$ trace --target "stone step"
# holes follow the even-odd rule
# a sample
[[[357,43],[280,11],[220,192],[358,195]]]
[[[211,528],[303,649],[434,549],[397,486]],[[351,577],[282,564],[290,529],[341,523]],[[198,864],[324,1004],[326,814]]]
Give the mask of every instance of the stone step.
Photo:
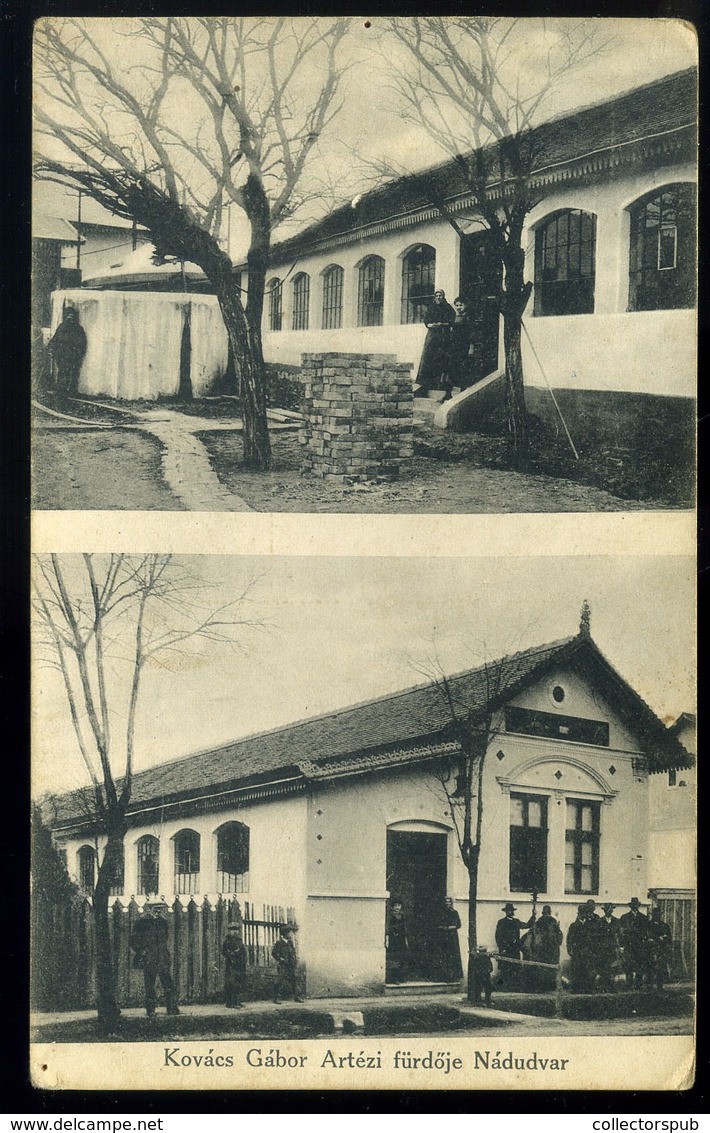
[[[461,981],[457,981],[453,983],[420,981],[411,981],[404,983],[385,985],[385,996],[417,996],[439,994],[450,994],[460,991],[462,986]]]

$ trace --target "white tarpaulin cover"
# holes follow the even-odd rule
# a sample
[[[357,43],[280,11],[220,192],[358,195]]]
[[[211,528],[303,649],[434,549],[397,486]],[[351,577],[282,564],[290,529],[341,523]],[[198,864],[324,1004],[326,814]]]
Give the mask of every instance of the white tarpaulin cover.
[[[194,396],[203,395],[226,370],[228,357],[228,339],[216,296],[196,294],[108,291],[73,289],[53,293],[51,334],[60,323],[65,305],[74,306],[87,337],[87,351],[80,374],[79,393],[129,400],[154,400],[159,396],[173,396],[179,393],[181,343],[184,323],[188,310],[191,324],[191,350],[190,379]]]

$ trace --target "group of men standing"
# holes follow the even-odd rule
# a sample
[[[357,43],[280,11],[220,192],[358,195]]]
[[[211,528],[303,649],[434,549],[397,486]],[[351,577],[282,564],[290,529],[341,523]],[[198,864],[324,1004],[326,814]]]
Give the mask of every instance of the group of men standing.
[[[653,909],[649,918],[642,913],[639,898],[631,897],[628,911],[618,918],[614,916],[615,906],[609,902],[602,906],[603,916],[597,913],[597,903],[591,898],[577,907],[577,916],[567,930],[566,947],[570,960],[569,981],[572,992],[614,992],[616,972],[623,971],[627,988],[662,987],[667,980],[672,954],[672,935],[669,926],[662,920],[660,910]],[[522,922],[515,916],[516,908],[511,902],[503,906],[504,917],[497,922],[496,937],[501,983],[509,990],[542,990],[554,988],[563,934],[548,905],[543,906],[542,915]],[[535,961],[528,969],[521,961]]]
[[[672,955],[672,936],[670,928],[662,919],[660,909],[654,908],[649,917],[641,912],[641,904],[637,896],[629,900],[629,910],[618,918],[614,916],[615,906],[609,902],[602,906],[602,917],[596,911],[596,903],[591,899],[578,907],[576,920],[570,925],[567,934],[567,950],[570,957],[570,988],[575,992],[614,991],[616,971],[623,970],[627,989],[655,986],[661,990],[667,979]]]
[[[134,925],[130,940],[136,964],[143,972],[146,1015],[154,1017],[157,1002],[156,985],[160,982],[167,1015],[179,1015],[179,1011],[168,943],[168,924],[164,914],[168,911],[166,903],[160,901],[146,903],[142,915]],[[242,921],[240,917],[229,922],[222,949],[225,965],[225,1006],[237,1008],[243,1006],[247,975],[247,954],[244,942]],[[291,998],[299,1003],[297,953],[294,938],[296,925],[289,923],[280,926],[279,935],[272,949],[272,956],[276,962],[275,1003],[281,1003],[283,998]]]

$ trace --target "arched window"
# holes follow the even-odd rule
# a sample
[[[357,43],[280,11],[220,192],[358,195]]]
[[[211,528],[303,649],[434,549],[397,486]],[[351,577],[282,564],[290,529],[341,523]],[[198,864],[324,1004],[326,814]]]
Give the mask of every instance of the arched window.
[[[282,328],[282,299],[283,285],[281,279],[273,278],[268,285],[269,307],[269,327],[271,331],[280,331]]]
[[[249,884],[249,827],[239,822],[228,822],[217,830],[217,892],[225,893],[248,892]]]
[[[193,894],[198,892],[200,867],[200,835],[192,829],[185,829],[178,832],[173,838],[174,848],[174,893],[179,894]]]
[[[83,895],[89,896],[93,894],[96,876],[96,856],[95,851],[92,846],[85,845],[80,848],[77,855],[78,875],[79,888]]]
[[[138,840],[137,847],[137,890],[140,895],[157,894],[159,887],[159,840],[151,835],[145,835]]]
[[[432,301],[435,288],[435,276],[436,254],[435,249],[429,245],[421,244],[411,249],[404,258],[402,264],[402,289],[401,322],[405,324],[422,322],[425,313]]]
[[[344,277],[344,270],[338,265],[330,265],[323,274],[323,292],[322,329],[339,329],[342,325],[343,287]]]
[[[379,326],[383,324],[384,285],[385,261],[381,257],[372,255],[366,258],[360,266],[358,276],[358,326]]]
[[[633,204],[630,209],[629,304],[630,311],[683,308],[693,307],[695,303],[696,221],[696,190],[693,184],[678,184],[667,186],[648,195]]]
[[[537,316],[594,313],[596,217],[578,209],[568,209],[554,213],[537,228],[535,242],[535,294],[534,311]]]
[[[292,330],[308,330],[309,322],[310,280],[308,273],[300,272],[293,278],[293,303]]]

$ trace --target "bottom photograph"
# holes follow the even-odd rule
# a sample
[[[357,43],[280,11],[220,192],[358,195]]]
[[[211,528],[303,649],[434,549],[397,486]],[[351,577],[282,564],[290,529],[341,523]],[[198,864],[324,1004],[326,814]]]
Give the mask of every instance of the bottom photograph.
[[[396,1070],[445,1053],[416,1044],[416,1035],[475,1038],[477,1070],[517,1069],[510,1037],[553,1037],[562,1063],[566,1036],[692,1036],[695,951],[694,569],[691,558],[669,556],[450,558],[87,555],[36,555],[34,570],[32,1033],[38,1049],[81,1043],[160,1043],[170,1069],[198,1042],[245,1066],[298,1068],[299,1055],[273,1041],[324,1039],[314,1070],[337,1066],[353,1036],[366,1062],[369,1036],[399,1041]]]

